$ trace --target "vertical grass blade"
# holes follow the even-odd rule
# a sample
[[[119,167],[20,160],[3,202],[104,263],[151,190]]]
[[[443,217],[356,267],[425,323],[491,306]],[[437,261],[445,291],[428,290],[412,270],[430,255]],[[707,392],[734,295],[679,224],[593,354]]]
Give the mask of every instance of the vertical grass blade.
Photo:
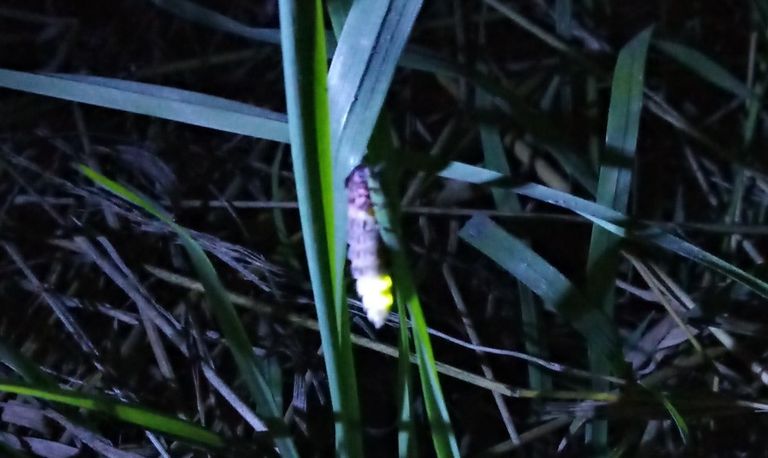
[[[292,157],[305,247],[318,318],[332,401],[338,420],[336,431],[337,455],[342,456],[362,456],[362,445],[355,371],[348,336],[340,336],[348,320],[346,311],[340,303],[343,295],[334,285],[341,285],[343,272],[338,270],[334,261],[340,256],[334,234],[338,226],[344,226],[334,218],[334,201],[344,197],[336,196],[332,160],[328,97],[326,90],[326,55],[323,16],[320,1],[299,2],[295,0],[281,0],[279,4],[281,28],[284,73]]]
[[[399,382],[401,386],[400,420],[405,421],[412,419],[408,395],[413,392],[413,385],[410,380],[408,341],[408,328],[404,318],[407,312],[411,319],[411,328],[424,401],[432,432],[432,442],[438,457],[458,457],[458,445],[450,422],[450,418],[437,374],[437,365],[433,353],[426,323],[402,241],[402,234],[397,179],[394,169],[399,161],[388,133],[388,120],[383,116],[373,134],[369,159],[375,164],[381,163],[389,164],[384,170],[381,182],[371,187],[371,196],[384,243],[388,247],[392,266],[392,275],[397,308],[401,319],[399,350]],[[413,427],[408,424],[401,424],[399,434],[400,456],[412,456],[416,449]]]
[[[328,86],[331,99],[330,109],[332,126],[331,135],[336,164],[342,169],[338,173],[344,177],[357,165],[364,154],[391,82],[396,66],[422,4],[422,0],[358,0],[353,3],[343,27],[328,75]]]
[[[527,352],[539,357],[546,357],[545,345],[539,327],[540,315],[538,306],[535,302],[530,290],[523,284],[518,281],[518,294],[521,312],[523,338]],[[510,170],[502,141],[499,127],[489,123],[482,123],[479,127],[481,144],[483,151],[485,165],[490,169],[505,175],[510,176]],[[513,212],[521,212],[521,207],[517,196],[511,189],[493,188],[492,191],[496,208],[502,211]],[[530,388],[544,392],[551,389],[551,380],[548,375],[539,368],[534,366],[528,366]],[[492,98],[483,92],[478,92],[478,104],[484,108],[490,108]]]
[[[631,191],[635,152],[639,128],[640,114],[642,110],[645,62],[652,31],[652,26],[639,34],[622,48],[617,59],[612,82],[606,134],[606,146],[601,158],[596,200],[600,204],[621,212],[626,212]],[[591,303],[596,304],[612,319],[615,299],[615,284],[619,260],[620,238],[598,226],[594,226],[591,239],[588,257],[587,297]],[[595,449],[602,450],[607,447],[608,434],[606,421],[595,421],[587,428],[588,440]],[[590,359],[593,372],[604,373],[606,368],[602,359],[598,359],[595,355],[602,353],[602,349],[589,347]],[[604,390],[608,388],[606,381],[595,380],[595,389]]]
[[[358,0],[348,9],[349,2],[339,0],[331,4],[332,19],[336,30],[346,14],[328,75],[328,86],[332,149],[334,159],[336,196],[334,212],[338,222],[335,237],[335,250],[334,269],[337,279],[337,294],[341,294],[341,280],[345,263],[346,235],[346,202],[344,190],[345,179],[354,167],[361,163],[390,85],[396,66],[421,6],[421,0]],[[347,331],[341,330],[341,337],[345,338]],[[337,304],[342,305],[341,297],[337,297]]]
[[[331,119],[331,135],[335,161],[337,186],[341,186],[351,170],[361,162],[376,124],[397,63],[421,5],[421,0],[361,0],[353,3],[344,23],[328,76]],[[399,309],[402,316],[406,305],[413,324],[413,336],[426,408],[433,434],[433,444],[439,457],[458,457],[458,446],[450,424],[450,419],[440,385],[426,324],[404,252],[399,241],[399,211],[385,203],[394,204],[400,200],[379,192],[373,198],[378,200],[377,218],[390,228],[388,245],[392,250],[392,274]],[[410,418],[408,397],[411,391],[407,363],[401,360],[401,421]],[[345,225],[340,223],[336,236],[336,269],[343,269],[346,234],[342,232]],[[385,167],[385,174],[391,174],[396,166],[390,147],[387,152],[382,147],[376,154]],[[399,436],[400,454],[408,454],[411,449],[412,434],[409,429],[401,429]],[[339,2],[334,9],[336,17],[334,27],[337,31],[346,7]],[[337,197],[336,215],[340,220],[345,216],[346,202]],[[403,353],[408,344],[407,330],[401,330],[400,346]],[[389,130],[382,123],[379,130]]]

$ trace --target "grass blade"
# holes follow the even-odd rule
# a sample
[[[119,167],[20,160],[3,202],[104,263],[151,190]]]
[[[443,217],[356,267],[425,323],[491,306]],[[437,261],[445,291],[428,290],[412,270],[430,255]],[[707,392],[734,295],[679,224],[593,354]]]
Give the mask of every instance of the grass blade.
[[[117,79],[77,75],[47,75],[0,69],[0,86],[12,89],[93,105],[161,118],[214,129],[282,142],[288,142],[288,131],[284,115],[242,103],[190,91],[155,85]]]
[[[106,397],[87,395],[70,391],[8,381],[1,381],[0,386],[0,391],[33,397],[61,404],[103,413],[122,421],[134,424],[143,428],[171,435],[192,442],[214,447],[222,447],[226,444],[219,435],[207,429],[190,422],[173,417],[139,406],[116,401]]]
[[[545,308],[550,311],[559,315],[582,335],[591,347],[595,348],[609,367],[619,370],[622,366],[619,340],[614,327],[604,312],[597,308],[590,306],[580,291],[575,288],[567,278],[523,242],[505,231],[488,218],[483,216],[475,216],[466,223],[459,233],[461,238],[486,255],[542,299]]]
[[[411,328],[425,407],[432,431],[432,442],[438,457],[459,457],[458,445],[450,422],[450,418],[437,373],[437,365],[433,352],[426,322],[401,239],[402,235],[397,179],[392,167],[400,161],[394,155],[395,150],[384,126],[388,124],[385,118],[376,128],[371,143],[369,158],[374,164],[382,163],[394,165],[385,168],[380,184],[373,180],[371,195],[384,244],[388,247],[391,261],[393,283],[397,306],[401,319],[399,365],[399,381],[402,387],[400,410],[402,419],[410,415],[407,394],[412,391],[412,385],[409,379],[409,352],[404,350],[408,344],[408,327],[403,327],[407,310],[412,322]],[[401,456],[415,449],[413,429],[407,425],[401,425],[399,439]]]
[[[179,17],[194,23],[209,27],[213,29],[239,36],[256,41],[265,42],[275,44],[280,44],[280,33],[279,29],[262,28],[251,27],[212,10],[198,5],[192,2],[185,0],[150,0],[151,3],[174,14]]]
[[[331,138],[337,166],[341,168],[340,175],[346,177],[353,168],[360,163],[377,120],[399,59],[421,6],[421,0],[359,0],[354,3],[344,24],[328,75],[331,121]]]
[[[399,58],[421,6],[421,0],[361,0],[354,3],[346,16],[328,74],[328,87],[335,190],[334,212],[338,223],[334,241],[335,256],[334,265],[337,281],[335,285],[339,294],[342,290],[341,280],[346,259],[346,202],[344,186],[346,178],[354,167],[361,163],[380,112]],[[340,4],[334,7],[337,16],[334,25],[341,21],[346,5]],[[347,332],[343,330],[341,337],[346,338]],[[342,304],[341,298],[337,296],[337,304]]]
[[[331,154],[331,135],[326,87],[326,56],[322,9],[319,1],[298,3],[294,0],[281,0],[279,4],[281,25],[283,62],[293,162],[304,242],[321,333],[322,342],[333,406],[340,420],[336,428],[337,453],[341,456],[362,456],[362,443],[359,426],[359,411],[355,371],[348,336],[348,312],[341,303],[342,293],[336,286],[342,284],[343,270],[339,270],[335,261],[344,255],[338,252],[335,233],[343,221],[336,222],[333,204],[342,198],[335,195],[340,183],[334,183],[335,178]]]
[[[331,133],[336,169],[336,183],[340,186],[351,170],[360,163],[375,127],[395,69],[408,36],[421,6],[421,1],[393,0],[382,2],[374,0],[363,0],[354,3],[348,14],[341,33],[328,78],[332,126]],[[386,199],[379,186],[372,186],[372,197],[377,204],[377,217],[381,225],[389,228],[384,236],[391,235],[388,245],[392,250],[393,266],[392,275],[401,318],[405,317],[403,305],[407,306],[413,325],[413,334],[426,410],[432,430],[435,450],[439,457],[458,456],[458,446],[450,424],[450,419],[437,374],[436,365],[423,314],[404,252],[400,248],[398,210],[387,204],[399,202],[393,195]],[[408,337],[406,328],[400,332],[400,417],[402,421],[410,420],[410,406],[409,399],[411,388],[407,358]],[[408,454],[412,447],[413,436],[410,428],[401,427],[399,435],[400,454]],[[380,149],[373,153],[384,163],[394,165],[390,152],[394,149],[381,147],[386,135],[378,135]],[[345,217],[346,201],[337,199],[336,214],[339,219]],[[343,253],[346,235],[341,238],[339,230],[336,243],[337,253]],[[344,260],[339,257],[335,266],[343,269]],[[337,15],[342,16],[343,5],[336,10]],[[385,123],[379,125],[379,131],[387,130]]]
[[[572,195],[535,184],[528,184],[514,189],[517,193],[567,209],[579,214],[605,229],[618,236],[648,245],[654,245],[686,258],[720,273],[743,285],[763,297],[768,298],[768,283],[690,243],[658,228],[644,224],[640,224],[619,212]]]
[[[626,212],[630,195],[634,165],[634,157],[639,129],[640,114],[642,110],[645,64],[652,31],[651,27],[639,34],[622,48],[619,54],[613,76],[606,134],[606,145],[601,162],[596,198],[596,202],[622,212]],[[590,302],[599,306],[612,319],[615,300],[615,284],[619,260],[621,238],[596,225],[592,230],[587,267],[588,274],[587,295]],[[607,421],[595,421],[588,430],[588,439],[596,449],[603,450],[608,446]],[[604,359],[598,356],[604,354],[604,349],[589,347],[592,371],[603,374],[606,368]],[[594,389],[607,390],[608,384],[604,381],[595,380]]]
[[[4,340],[0,338],[0,362],[5,364],[27,381],[38,386],[55,386],[53,379],[40,369],[35,363],[20,352],[11,346]]]
[[[654,40],[654,45],[660,50],[687,68],[706,81],[737,96],[745,99],[754,97],[753,93],[747,86],[714,60],[699,51],[682,44],[663,40]]]
[[[183,227],[179,226],[160,206],[143,196],[83,165],[77,168],[87,177],[110,192],[143,209],[171,227],[175,231],[188,254],[193,267],[204,288],[211,311],[216,318],[235,360],[241,375],[251,395],[261,410],[270,412],[271,417],[263,419],[276,437],[275,441],[283,454],[294,457],[298,455],[292,440],[288,434],[286,425],[281,421],[282,413],[273,396],[266,380],[259,370],[255,355],[243,326],[214,268],[200,246]]]
[[[529,353],[535,356],[546,358],[546,345],[540,330],[540,313],[538,305],[534,301],[532,291],[518,281],[518,295],[520,302],[523,338],[526,349]],[[491,169],[507,176],[511,175],[509,166],[502,141],[500,129],[496,126],[488,123],[484,123],[479,125],[480,138],[486,166]],[[494,188],[492,191],[496,208],[502,211],[513,212],[522,211],[517,195],[509,189]],[[551,389],[551,378],[538,367],[528,366],[529,386],[534,390],[545,391]],[[480,92],[478,96],[478,101],[481,107],[487,108],[491,100],[487,94]]]
[[[407,306],[412,325],[412,330],[423,394],[425,407],[431,426],[433,446],[438,457],[460,457],[458,445],[450,423],[450,418],[437,373],[437,369],[426,322],[405,255],[402,251],[394,251],[393,256],[393,278],[398,297],[402,299]]]

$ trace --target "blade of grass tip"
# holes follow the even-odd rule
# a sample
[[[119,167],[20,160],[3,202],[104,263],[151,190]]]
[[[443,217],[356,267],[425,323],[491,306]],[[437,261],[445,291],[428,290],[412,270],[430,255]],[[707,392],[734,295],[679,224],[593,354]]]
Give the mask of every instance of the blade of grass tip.
[[[546,309],[560,316],[583,336],[588,345],[596,349],[611,368],[620,373],[623,371],[620,343],[615,328],[603,311],[590,305],[583,296],[566,277],[519,239],[511,235],[485,216],[475,216],[469,220],[459,232],[461,238],[487,256],[541,298]]]
[[[643,91],[646,56],[653,28],[649,27],[640,33],[620,50],[613,75],[606,133],[606,147],[600,160],[600,168],[596,198],[596,202],[625,213],[629,202],[640,118],[643,102]],[[587,281],[586,294],[591,303],[596,304],[612,319],[615,299],[615,284],[618,268],[621,238],[598,226],[593,226],[587,264]],[[595,420],[586,428],[587,440],[595,450],[608,450],[608,422],[604,420]],[[600,356],[604,350],[589,347],[592,372],[606,373],[605,359]],[[595,380],[592,387],[597,390],[608,390],[608,383],[603,380]]]
[[[399,457],[403,458],[414,456],[417,449],[415,427],[411,399],[415,392],[412,381],[409,356],[411,352],[409,326],[406,317],[406,298],[401,296],[401,290],[396,290],[396,301],[399,321],[398,358],[398,402],[399,408],[398,443]]]
[[[404,48],[422,4],[422,0],[359,0],[354,3],[345,22],[328,75],[328,86],[331,99],[330,109],[332,124],[331,137],[336,164],[340,167],[339,175],[345,178],[353,168],[359,164],[378,118],[400,56]]]
[[[87,395],[70,391],[8,381],[0,381],[0,391],[20,395],[30,396],[44,400],[106,414],[121,421],[134,424],[143,428],[171,435],[195,443],[216,447],[224,447],[225,441],[217,434],[193,423],[170,416],[136,405],[116,401],[106,397]]]
[[[377,124],[370,143],[369,159],[372,164],[385,164],[380,183],[374,178],[370,180],[371,197],[384,244],[388,247],[391,258],[391,272],[398,313],[401,321],[400,333],[399,382],[403,388],[400,408],[401,420],[414,418],[409,408],[407,394],[414,391],[409,375],[410,353],[407,349],[409,328],[405,323],[406,309],[411,318],[413,338],[425,406],[432,431],[433,445],[438,457],[458,457],[458,447],[437,374],[437,369],[425,320],[401,240],[402,230],[400,223],[400,200],[397,193],[399,188],[394,165],[400,162],[390,136],[389,119],[383,114]],[[398,435],[401,455],[411,456],[408,451],[417,450],[413,421],[401,426]]]
[[[685,45],[669,41],[661,40],[654,40],[654,45],[665,54],[672,58],[682,65],[686,67],[704,80],[738,97],[747,99],[755,97],[750,88],[718,63],[703,53]]]
[[[573,211],[618,236],[649,245],[654,245],[686,258],[720,273],[743,285],[764,298],[768,298],[768,283],[690,243],[653,226],[637,223],[621,213],[611,209],[559,191],[535,184],[528,184],[514,189],[517,193]]]
[[[179,226],[162,208],[147,198],[83,165],[79,165],[78,169],[86,176],[115,195],[143,209],[171,227],[175,231],[186,251],[197,275],[203,286],[211,311],[216,318],[245,383],[253,399],[258,403],[260,410],[270,412],[270,417],[263,419],[275,436],[275,441],[282,454],[293,457],[298,456],[295,446],[288,433],[287,427],[282,421],[282,412],[278,406],[266,380],[258,368],[256,358],[243,326],[214,268],[200,246],[183,227]]]
[[[518,281],[518,295],[520,302],[522,322],[523,338],[527,352],[535,356],[546,358],[545,344],[539,328],[539,311],[530,290],[523,284]],[[479,124],[480,137],[486,166],[490,169],[509,176],[510,170],[501,137],[501,132],[497,126],[487,123]],[[509,189],[494,188],[492,191],[497,209],[508,212],[520,212],[521,208],[518,198],[514,192]],[[528,365],[529,383],[532,389],[543,391],[551,390],[551,380],[547,374],[537,367]],[[491,98],[481,90],[478,94],[478,103],[480,108],[487,108],[491,103]]]
[[[344,24],[346,20],[352,4],[352,0],[328,0],[326,3],[333,30],[336,37],[340,36]]]
[[[669,414],[675,424],[683,444],[687,444],[689,441],[689,429],[685,419],[666,394],[662,392],[649,387],[642,386],[647,390],[662,404]]]
[[[49,387],[56,386],[54,380],[47,374],[41,370],[34,362],[10,345],[4,340],[0,338],[0,360],[27,381],[38,386],[47,386]]]
[[[342,456],[362,457],[362,443],[355,371],[348,336],[340,337],[339,327],[348,322],[348,311],[338,304],[344,295],[334,287],[343,283],[343,270],[338,271],[335,233],[338,229],[334,213],[334,170],[332,165],[330,123],[326,84],[326,56],[322,9],[319,1],[299,3],[295,0],[279,0],[283,62],[292,156],[305,247],[317,313],[332,403],[340,421],[336,428],[336,453]]]
[[[242,103],[194,92],[156,85],[123,80],[82,75],[47,75],[0,69],[0,86],[31,93],[139,114],[153,116],[174,121],[281,142],[288,142],[288,130],[285,115]]]

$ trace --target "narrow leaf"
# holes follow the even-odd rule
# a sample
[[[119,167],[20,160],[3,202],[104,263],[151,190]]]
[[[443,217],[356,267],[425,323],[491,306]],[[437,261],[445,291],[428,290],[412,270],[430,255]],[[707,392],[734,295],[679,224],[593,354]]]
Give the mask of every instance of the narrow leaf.
[[[568,323],[581,333],[587,342],[599,351],[604,360],[618,368],[620,353],[619,341],[614,327],[606,315],[598,309],[589,305],[583,296],[566,277],[524,243],[501,228],[485,216],[475,216],[464,225],[459,233],[460,237],[494,261],[541,298],[546,309],[561,316]]]
[[[768,283],[686,241],[656,227],[634,221],[623,214],[611,209],[557,190],[534,184],[528,184],[514,189],[517,193],[567,209],[579,214],[605,229],[618,236],[649,245],[655,245],[712,269],[740,283],[763,297],[768,298]]]
[[[270,412],[271,418],[264,419],[276,437],[276,442],[282,453],[292,457],[298,456],[292,440],[287,434],[287,428],[282,421],[282,412],[275,402],[275,398],[270,391],[268,383],[260,372],[254,353],[244,328],[213,266],[198,243],[193,239],[187,230],[177,224],[173,220],[160,206],[143,196],[85,166],[81,165],[77,168],[86,176],[112,193],[143,209],[171,227],[175,231],[186,251],[197,275],[204,288],[211,311],[216,318],[241,374],[253,398],[258,404],[261,410]]]
[[[655,46],[663,52],[674,59],[706,81],[739,97],[746,98],[752,98],[754,95],[747,85],[738,79],[726,69],[718,63],[706,55],[697,50],[685,45],[669,41],[661,40],[654,40]]]
[[[336,235],[345,220],[336,221],[334,203],[343,197],[336,195],[340,187],[332,165],[331,138],[327,92],[325,34],[323,27],[323,13],[320,1],[300,2],[296,0],[279,0],[282,43],[283,65],[290,132],[290,140],[304,242],[318,318],[333,408],[340,420],[336,428],[336,453],[340,456],[363,456],[355,369],[349,337],[348,312],[342,302],[343,271],[336,262],[343,254],[337,250],[338,242]]]
[[[282,142],[288,142],[288,132],[285,115],[242,103],[190,91],[155,85],[117,79],[78,75],[47,75],[0,69],[0,86],[46,96],[161,118],[214,129]]]
[[[129,404],[103,397],[78,393],[69,391],[14,382],[2,381],[0,385],[0,391],[14,394],[30,396],[57,403],[103,413],[122,421],[134,424],[143,428],[172,435],[193,442],[216,447],[223,447],[225,442],[219,435],[193,423],[170,416],[136,405]]]

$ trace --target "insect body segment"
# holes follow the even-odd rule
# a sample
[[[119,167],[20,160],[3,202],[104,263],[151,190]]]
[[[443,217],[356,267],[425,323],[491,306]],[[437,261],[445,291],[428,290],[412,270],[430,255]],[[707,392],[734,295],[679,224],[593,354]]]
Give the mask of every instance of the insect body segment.
[[[368,185],[369,169],[364,166],[359,166],[352,171],[347,180],[348,206],[348,258],[350,262],[352,276],[356,282],[356,290],[361,299],[369,321],[377,328],[381,327],[385,321],[393,302],[392,289],[392,280],[385,267],[381,255],[381,243],[378,224],[375,216]]]

